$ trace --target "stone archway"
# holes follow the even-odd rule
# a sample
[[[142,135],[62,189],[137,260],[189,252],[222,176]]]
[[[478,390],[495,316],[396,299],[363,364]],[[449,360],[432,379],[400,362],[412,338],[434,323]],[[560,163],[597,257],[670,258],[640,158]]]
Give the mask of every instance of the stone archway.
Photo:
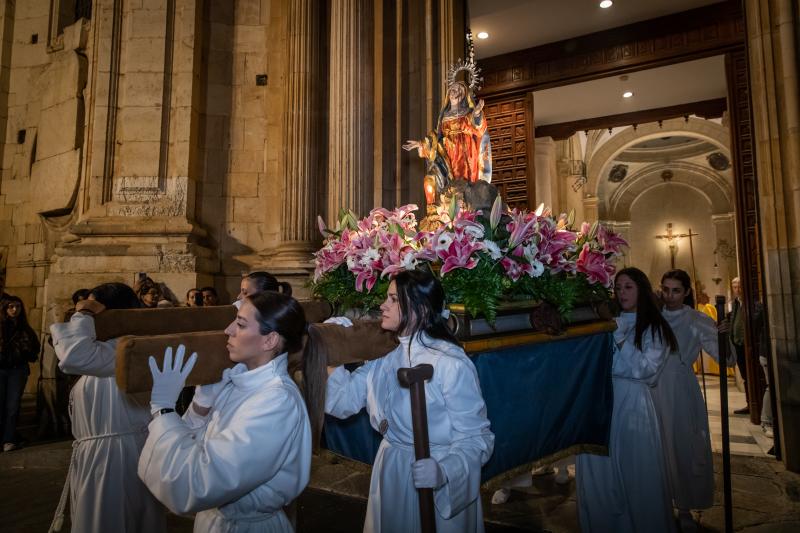
[[[598,146],[587,162],[587,183],[585,187],[587,198],[591,200],[598,197],[601,179],[607,166],[621,153],[628,148],[641,142],[666,136],[681,135],[702,139],[716,146],[730,158],[730,136],[727,128],[712,121],[689,117],[688,121],[684,119],[675,119],[663,121],[661,125],[654,123],[639,125],[635,128],[631,126],[614,135]]]
[[[710,203],[712,215],[717,215],[731,212],[733,203],[733,192],[731,184],[717,173],[707,168],[688,162],[680,161],[667,163],[663,162],[651,164],[632,175],[603,202],[599,204],[600,218],[604,220],[619,221],[630,220],[630,212],[631,206],[636,199],[652,188],[663,184],[662,173],[666,170],[670,170],[673,176],[669,184],[680,184],[691,188],[704,197]]]

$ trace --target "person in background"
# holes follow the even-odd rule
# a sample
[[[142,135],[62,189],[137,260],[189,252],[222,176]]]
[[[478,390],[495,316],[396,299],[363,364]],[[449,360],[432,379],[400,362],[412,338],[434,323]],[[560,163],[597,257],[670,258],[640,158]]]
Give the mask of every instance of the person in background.
[[[69,495],[72,532],[86,532],[158,533],[167,530],[164,510],[137,477],[136,465],[147,436],[147,426],[151,418],[146,399],[124,393],[116,386],[116,339],[101,342],[96,338],[94,316],[108,309],[141,308],[140,300],[131,288],[121,283],[107,283],[93,288],[87,300],[78,302],[77,311],[67,323],[54,324],[50,327],[55,351],[61,369],[66,373],[82,375],[70,393],[70,416],[75,439],[66,483],[50,531],[58,531],[62,525],[66,502]]]
[[[418,488],[433,488],[435,507],[436,532],[441,533],[474,533],[484,531],[480,492],[481,469],[493,452],[494,440],[481,391],[476,369],[448,328],[443,317],[444,291],[438,279],[427,270],[403,271],[389,284],[386,301],[381,305],[383,329],[396,332],[400,343],[395,350],[350,372],[342,366],[330,369],[326,389],[325,412],[338,418],[350,417],[366,407],[372,427],[383,435],[372,470],[364,533],[419,532]],[[397,368],[412,367],[424,363],[434,366],[433,377],[425,386],[431,458],[415,460],[409,390],[401,387],[397,377]],[[346,326],[352,323],[344,317],[335,317],[331,322]],[[310,339],[306,344],[307,355],[317,348]]]
[[[195,296],[201,291],[196,288],[192,288],[187,291],[185,305],[188,307],[198,307],[198,300]],[[202,297],[200,301],[202,304]]]
[[[613,406],[607,456],[585,454],[577,455],[576,478],[579,520],[583,533],[641,533],[674,532],[675,528],[658,416],[649,389],[656,384],[671,352],[678,349],[677,339],[658,309],[650,282],[640,269],[629,267],[619,271],[615,277],[614,290],[622,312],[618,318],[614,339],[616,346],[612,364]]]
[[[219,300],[217,292],[215,288],[210,286],[208,286],[198,289],[201,291],[203,300],[203,306],[214,306],[219,305]]]
[[[215,384],[199,386],[192,404],[182,418],[175,413],[175,401],[196,359],[196,353],[183,365],[184,346],[179,346],[173,365],[171,347],[166,350],[162,371],[151,356],[150,365],[153,378],[149,435],[139,461],[138,474],[153,494],[175,513],[196,513],[194,532],[292,532],[292,527],[282,509],[300,494],[308,483],[311,463],[311,429],[305,405],[299,390],[287,372],[288,352],[300,349],[306,325],[303,308],[291,297],[269,291],[245,298],[234,322],[227,327],[229,357],[237,365],[223,372],[221,381]]]
[[[279,282],[275,276],[267,272],[261,271],[257,271],[246,275],[242,279],[240,285],[240,293],[238,299],[242,300],[247,297],[262,292],[267,291],[278,292],[291,297],[292,292],[292,288],[290,284],[286,282]]]
[[[739,370],[744,385],[746,400],[746,405],[739,409],[734,410],[734,414],[748,415],[750,412],[750,400],[747,385],[748,378],[746,364],[745,345],[745,330],[746,318],[745,309],[742,297],[741,284],[740,278],[736,277],[731,282],[731,287],[733,298],[731,305],[731,313],[729,318],[730,324],[730,333],[729,337],[731,345],[733,346],[736,357],[736,364]]]
[[[16,435],[16,426],[23,393],[30,372],[29,364],[37,360],[40,348],[40,344],[38,336],[28,323],[23,302],[19,297],[7,295],[0,303],[0,326],[1,330],[0,345],[0,431],[2,431],[2,444],[4,453],[18,449],[19,444]]]

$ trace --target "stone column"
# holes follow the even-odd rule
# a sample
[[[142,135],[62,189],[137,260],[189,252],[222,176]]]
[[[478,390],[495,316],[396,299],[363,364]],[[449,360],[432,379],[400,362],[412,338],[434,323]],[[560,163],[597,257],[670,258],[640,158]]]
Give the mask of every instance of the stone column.
[[[557,195],[552,194],[554,186],[557,182],[558,177],[556,167],[555,144],[551,137],[543,137],[535,139],[534,149],[535,151],[534,166],[535,170],[535,191],[536,205],[529,206],[530,209],[535,209],[539,204],[544,203],[545,207],[551,207],[554,213],[558,216],[560,206],[553,203],[558,201]]]
[[[277,259],[283,262],[307,263],[316,247],[317,235],[315,219],[318,213],[316,198],[321,182],[321,156],[319,148],[320,94],[323,88],[319,82],[320,50],[320,31],[319,4],[317,0],[291,0],[289,4],[288,29],[288,65],[285,102],[286,116],[284,127],[286,143],[286,173],[284,183],[281,224],[281,243],[277,251]]]
[[[793,14],[792,0],[747,0],[745,4],[749,58],[749,68],[760,207],[759,217],[765,260],[764,277],[773,370],[782,457],[788,470],[800,472],[800,392],[800,315],[800,196],[796,193],[800,187],[800,106],[796,33],[800,30]]]
[[[351,209],[359,216],[365,216],[372,207],[373,195],[373,58],[372,53],[373,3],[369,0],[333,0],[330,5],[329,96],[329,150],[327,192],[327,219],[329,223],[336,220],[340,208]]]

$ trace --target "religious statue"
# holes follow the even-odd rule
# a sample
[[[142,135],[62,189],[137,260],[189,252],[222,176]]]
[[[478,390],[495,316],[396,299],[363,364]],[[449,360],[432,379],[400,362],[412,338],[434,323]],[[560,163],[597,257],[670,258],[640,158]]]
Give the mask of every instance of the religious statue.
[[[472,61],[465,62],[459,61],[448,70],[446,99],[438,117],[436,131],[431,131],[424,140],[409,140],[402,147],[408,151],[416,149],[419,156],[427,161],[426,174],[435,176],[437,192],[441,192],[454,180],[465,180],[472,183],[482,180],[491,183],[491,149],[486,120],[483,113],[484,101],[480,100],[474,104],[474,92],[479,86],[478,69]],[[458,72],[467,72],[467,83],[456,79]]]

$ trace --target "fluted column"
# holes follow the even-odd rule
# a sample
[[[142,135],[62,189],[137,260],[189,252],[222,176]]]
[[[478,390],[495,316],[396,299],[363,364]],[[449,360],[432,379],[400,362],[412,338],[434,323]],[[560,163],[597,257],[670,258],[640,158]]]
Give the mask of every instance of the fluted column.
[[[373,192],[373,37],[372,33],[373,17],[372,0],[332,0],[330,6],[329,98],[327,220],[332,223],[336,218],[340,208],[351,209],[363,217],[372,208]]]
[[[753,116],[753,133],[756,151],[756,173],[758,177],[761,233],[760,239],[764,247],[764,279],[773,371],[771,385],[774,389],[779,427],[779,437],[786,469],[800,473],[800,394],[800,293],[800,198],[798,195],[800,170],[800,78],[796,35],[800,30],[792,0],[745,0],[749,59],[749,71]]]
[[[285,98],[286,120],[284,126],[286,145],[286,171],[284,183],[282,210],[281,243],[277,251],[280,260],[308,260],[317,240],[315,219],[318,213],[316,195],[322,183],[321,177],[322,169],[319,145],[319,126],[321,115],[320,95],[322,88],[319,82],[320,62],[320,21],[318,0],[291,0],[289,4],[288,27],[288,68]]]

